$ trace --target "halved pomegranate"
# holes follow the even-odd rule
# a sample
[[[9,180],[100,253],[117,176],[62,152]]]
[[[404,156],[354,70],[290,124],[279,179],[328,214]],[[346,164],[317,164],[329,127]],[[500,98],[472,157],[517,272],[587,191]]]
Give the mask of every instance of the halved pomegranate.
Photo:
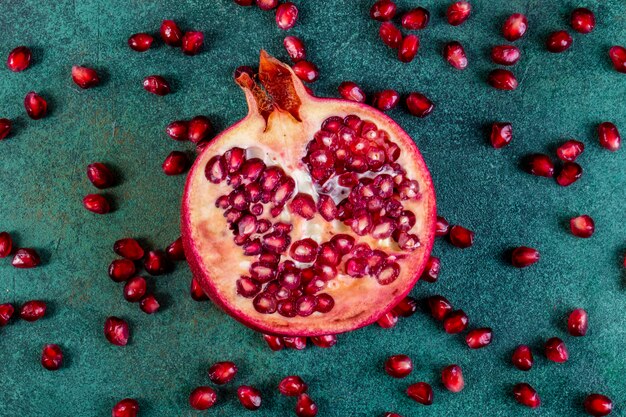
[[[227,313],[248,326],[266,334],[308,336],[329,335],[349,331],[375,322],[403,299],[419,278],[432,249],[436,218],[434,189],[428,170],[413,140],[387,116],[367,105],[345,100],[316,98],[308,94],[301,81],[288,66],[261,51],[259,85],[245,72],[236,79],[244,91],[249,107],[248,116],[218,136],[205,147],[189,173],[183,199],[182,232],[185,251],[195,277],[209,297]]]

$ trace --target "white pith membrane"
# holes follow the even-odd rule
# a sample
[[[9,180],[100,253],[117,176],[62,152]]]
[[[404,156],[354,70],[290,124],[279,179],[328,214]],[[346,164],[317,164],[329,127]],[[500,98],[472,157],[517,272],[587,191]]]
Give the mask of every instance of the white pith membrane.
[[[341,100],[321,99],[310,96],[288,67],[262,53],[260,72],[266,90],[275,97],[269,110],[250,77],[244,76],[237,80],[243,87],[250,109],[248,116],[217,137],[196,160],[188,178],[183,204],[182,225],[185,250],[196,279],[213,301],[241,322],[264,333],[305,336],[341,333],[372,323],[396,305],[410,290],[418,279],[432,247],[435,221],[435,199],[431,178],[419,152],[410,137],[396,124],[383,114],[365,105]],[[418,182],[419,194],[400,200],[396,184],[393,197],[416,216],[416,223],[405,233],[420,242],[411,250],[404,250],[397,244],[398,237],[374,238],[371,231],[360,237],[346,222],[336,219],[327,222],[317,209],[310,221],[300,216],[292,206],[293,198],[300,193],[309,194],[317,204],[321,194],[329,195],[337,205],[349,195],[351,188],[339,186],[337,174],[323,180],[313,180],[307,158],[307,147],[329,117],[344,117],[354,114],[385,132],[377,135],[400,147],[400,157],[394,162],[388,162],[377,170],[357,173],[357,178],[372,178],[388,173],[392,178],[403,171],[406,178]],[[233,215],[233,207],[215,207],[219,198],[233,193],[233,178],[238,177],[239,170],[218,183],[209,181],[205,172],[208,163],[211,168],[216,158],[235,148],[245,149],[245,159],[258,158],[268,167],[278,166],[294,181],[295,186],[290,198],[272,214],[273,202],[263,204],[263,214],[254,216],[256,220],[267,219],[274,225],[279,222],[291,224],[290,246],[280,253],[280,267],[275,264],[259,262],[259,255],[245,255],[242,243],[265,238],[275,232],[272,226],[265,232],[236,237],[241,233],[237,221],[230,224],[225,216]],[[291,302],[306,311],[320,294],[330,295],[334,300],[334,307],[325,313],[309,309],[306,315],[284,316],[273,307],[268,314],[257,311],[268,304],[256,296],[245,297],[238,293],[237,281],[244,277],[250,278],[253,263],[273,275],[283,268],[285,261],[291,261],[301,270],[310,269],[300,276],[311,276],[324,287],[315,293],[310,289],[287,300],[275,300],[275,304]],[[363,277],[357,278],[346,274],[346,262],[353,257],[371,262],[376,256],[343,255],[333,279],[321,279],[320,262],[300,262],[293,260],[289,251],[302,252],[293,243],[305,239],[311,239],[320,245],[339,233],[353,236],[356,244],[367,244],[373,250],[383,251],[387,256],[380,266],[369,267]],[[290,92],[276,91],[277,85],[271,85],[273,70],[288,78]],[[268,286],[278,288],[277,281],[259,284],[265,297]],[[242,215],[249,215],[254,203],[250,203]],[[291,95],[296,94],[297,106],[293,106]],[[397,266],[400,271],[393,280]],[[243,180],[241,188],[250,182]],[[372,215],[374,211],[363,209]]]

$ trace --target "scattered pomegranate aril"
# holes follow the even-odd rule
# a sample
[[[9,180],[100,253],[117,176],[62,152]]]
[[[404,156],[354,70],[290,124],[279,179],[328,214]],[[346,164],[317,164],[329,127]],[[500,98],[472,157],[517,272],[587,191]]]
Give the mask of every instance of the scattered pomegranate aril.
[[[608,397],[604,395],[594,393],[587,396],[584,401],[583,406],[586,412],[590,415],[596,417],[601,417],[609,415],[612,412],[613,406],[612,400]]]
[[[314,401],[310,397],[308,394],[304,393],[299,395],[297,400],[295,409],[295,413],[297,417],[315,417],[318,412],[318,408]]]
[[[433,102],[427,97],[421,93],[413,92],[408,95],[405,100],[405,104],[410,113],[415,116],[423,118],[431,113],[435,107]]]
[[[34,249],[30,248],[19,248],[16,252],[12,261],[13,267],[21,269],[25,269],[32,268],[38,266],[41,262],[40,258],[38,254]]]
[[[283,349],[284,347],[284,343],[283,338],[279,336],[267,335],[266,334],[262,336],[272,351],[278,351]]]
[[[15,72],[19,72],[23,71],[29,67],[31,58],[31,53],[30,49],[24,46],[21,46],[14,49],[9,53],[7,61],[7,66],[11,71]]]
[[[12,304],[8,303],[3,303],[5,304],[0,304],[0,327],[3,327],[7,325],[11,319],[14,313],[14,308]]]
[[[621,46],[617,45],[613,46],[609,49],[609,56],[616,71],[623,73],[626,73],[626,48]]]
[[[420,40],[418,36],[413,34],[411,34],[404,37],[401,42],[398,48],[398,58],[401,62],[408,63],[412,61],[415,57],[418,51],[420,44]]]
[[[521,268],[527,267],[534,264],[539,260],[540,256],[539,252],[536,249],[524,246],[522,246],[514,249],[511,254],[511,262],[514,267]]]
[[[392,328],[396,325],[398,320],[398,316],[392,311],[384,314],[377,320],[377,323],[380,327],[385,328]]]
[[[463,310],[456,310],[451,312],[446,315],[443,321],[444,330],[449,334],[456,334],[460,333],[466,329],[468,325],[469,320],[467,316]]]
[[[554,177],[554,164],[549,156],[544,154],[531,154],[525,158],[524,164],[526,171],[535,176],[550,177]]]
[[[452,41],[445,44],[443,51],[443,55],[447,62],[453,67],[457,69],[462,70],[466,68],[468,64],[467,56],[463,47],[460,42],[456,41]]]
[[[179,120],[171,122],[167,125],[166,130],[167,135],[171,138],[178,141],[184,141],[188,139],[188,122],[183,120]]]
[[[108,200],[105,196],[97,194],[89,194],[83,198],[83,206],[89,211],[98,214],[106,214],[110,212],[111,208],[110,204]]]
[[[474,241],[474,232],[471,231],[459,225],[455,225],[450,228],[448,238],[451,244],[456,247],[464,249],[472,246]]]
[[[428,304],[430,312],[432,316],[435,320],[440,321],[444,320],[453,310],[452,304],[444,297],[439,295],[435,295],[428,298]]]
[[[406,391],[407,395],[412,399],[417,402],[424,405],[431,405],[433,401],[433,392],[432,387],[427,383],[423,382],[419,382],[409,386]]]
[[[570,219],[570,229],[573,235],[582,238],[588,238],[592,236],[595,230],[595,225],[593,219],[588,215],[582,215]]]
[[[308,61],[301,60],[297,62],[292,66],[293,70],[298,77],[303,81],[309,83],[315,82],[319,77],[319,71],[316,65]]]
[[[500,65],[511,66],[516,64],[519,60],[521,55],[519,50],[517,47],[510,45],[500,45],[492,47],[491,53],[491,58],[493,62]]]
[[[306,59],[306,52],[305,47],[303,42],[300,38],[293,36],[288,36],[284,38],[283,44],[289,56],[293,62],[297,62]]]
[[[467,346],[471,349],[477,349],[485,347],[492,343],[492,328],[479,328],[469,331],[465,338]]]
[[[469,2],[465,1],[459,1],[454,3],[449,6],[446,12],[446,17],[449,24],[453,26],[457,26],[461,24],[466,21],[469,17],[471,12],[471,6]]]
[[[174,46],[180,46],[182,41],[182,32],[177,25],[173,20],[163,20],[160,29],[160,34],[162,39],[167,45]]]
[[[73,66],[71,74],[72,75],[72,79],[76,85],[83,89],[87,89],[96,86],[100,83],[100,79],[97,73],[94,69],[86,67],[80,66]]]
[[[576,163],[567,161],[563,164],[560,171],[555,178],[556,182],[561,186],[568,186],[572,184],[578,180],[582,175],[582,167]]]
[[[164,96],[170,93],[171,89],[169,84],[166,79],[161,76],[157,75],[147,76],[143,81],[143,85],[144,89],[150,93],[160,96]]]
[[[373,100],[373,106],[384,112],[388,111],[396,107],[399,101],[400,97],[398,92],[392,89],[388,89],[379,92],[374,95]]]
[[[139,410],[139,406],[138,402],[134,399],[127,398],[120,401],[113,407],[112,412],[112,417],[137,417]]]
[[[253,387],[249,386],[240,386],[237,391],[237,395],[240,402],[246,409],[251,410],[256,410],[260,408],[261,404],[261,395],[260,391]]]
[[[502,31],[504,38],[512,42],[522,37],[526,32],[528,24],[527,17],[522,14],[517,13],[510,16],[505,22],[503,26]]]
[[[44,117],[47,113],[47,104],[46,100],[35,92],[31,90],[25,97],[24,102],[24,106],[27,113],[30,118],[34,120],[38,120]]]
[[[190,288],[190,294],[193,300],[198,301],[198,302],[208,300],[208,296],[205,293],[201,286],[200,286],[195,278],[192,278]]]
[[[145,278],[138,276],[129,279],[125,284],[123,294],[125,299],[130,302],[137,302],[141,300],[144,296],[147,288],[147,284]]]
[[[388,358],[385,362],[384,368],[387,374],[394,378],[404,378],[410,374],[413,369],[413,365],[412,361],[409,356],[405,355],[395,355]]]
[[[499,149],[503,147],[508,145],[512,139],[512,125],[509,123],[493,123],[492,126],[490,138],[490,142],[494,148]]]
[[[223,385],[233,380],[237,373],[238,369],[234,362],[225,361],[223,362],[218,362],[214,364],[209,368],[208,373],[209,379],[214,383],[218,385]]]
[[[541,402],[539,395],[533,387],[526,383],[517,383],[513,388],[513,393],[515,400],[520,404],[532,408],[536,408],[540,406]]]
[[[295,375],[283,378],[279,384],[278,388],[281,393],[286,396],[298,396],[301,394],[306,392],[308,388],[307,384],[303,381],[301,377]]]
[[[568,318],[568,331],[571,336],[578,337],[585,336],[587,332],[588,328],[588,314],[584,309],[580,308],[572,311]]]
[[[332,347],[337,344],[337,339],[336,335],[324,335],[322,336],[315,336],[311,337],[311,342],[316,346],[322,348],[328,348]],[[315,311],[320,311],[316,307]]]
[[[235,3],[241,6],[251,6],[254,4],[254,0],[233,0]]]
[[[4,258],[10,255],[12,251],[13,246],[13,242],[11,237],[9,233],[7,232],[0,232],[0,258]]]
[[[391,20],[395,16],[397,8],[396,4],[390,0],[377,0],[372,6],[370,10],[370,17],[374,20],[385,22]]]
[[[298,9],[294,3],[290,2],[286,2],[281,4],[280,4],[276,10],[275,20],[279,28],[283,30],[287,30],[293,28],[297,22],[298,14]]]
[[[0,140],[2,140],[6,138],[10,133],[11,132],[12,124],[11,120],[4,118],[0,118]]]
[[[144,52],[148,50],[151,46],[154,40],[153,36],[149,34],[145,33],[138,33],[130,36],[128,40],[128,44],[131,49],[138,52]]]
[[[165,159],[162,165],[162,169],[165,174],[169,176],[179,175],[184,173],[188,169],[189,161],[186,154],[180,151],[172,151]]]
[[[432,256],[428,259],[425,268],[422,273],[421,278],[424,281],[432,283],[437,281],[440,270],[441,263],[439,258]]]
[[[33,322],[39,320],[44,316],[47,309],[47,305],[44,301],[36,300],[28,301],[21,306],[19,314],[22,319],[29,322]]]
[[[570,23],[573,29],[577,32],[585,34],[590,33],[594,29],[595,25],[595,17],[594,13],[590,10],[586,8],[577,8],[572,11],[571,16]]]
[[[366,96],[362,89],[355,83],[350,81],[345,81],[340,84],[338,88],[339,93],[344,99],[361,103],[365,102]]]
[[[181,236],[167,247],[165,251],[168,258],[173,261],[182,261],[186,260]]]
[[[261,10],[268,11],[273,9],[277,7],[278,5],[278,0],[255,0],[256,4]]]
[[[197,31],[188,31],[183,35],[182,40],[182,44],[181,48],[184,54],[190,56],[197,55],[200,51],[203,45],[204,41],[204,36],[203,32]]]
[[[407,30],[420,30],[425,28],[428,24],[430,16],[429,12],[425,9],[421,7],[417,7],[408,11],[402,16],[401,23],[402,27]]]
[[[45,344],[42,351],[41,363],[44,368],[48,370],[53,371],[57,370],[61,367],[63,360],[63,353],[61,349],[58,345],[54,344]]]
[[[214,389],[210,387],[206,386],[201,386],[194,389],[191,393],[189,397],[189,403],[191,407],[197,410],[206,410],[212,407],[216,403],[217,399],[217,395]]]
[[[610,151],[616,151],[620,148],[621,142],[621,137],[617,128],[613,123],[607,122],[602,122],[598,127],[598,132],[599,142],[601,146]]]
[[[437,216],[435,233],[437,237],[441,237],[446,236],[449,232],[449,227],[450,229],[449,222],[442,216]]]
[[[548,359],[554,362],[562,363],[567,361],[569,357],[568,351],[564,342],[559,338],[554,337],[548,340],[545,345],[545,354]]]
[[[412,316],[416,312],[418,307],[418,303],[416,299],[412,297],[408,296],[400,301],[393,310],[392,310],[394,314],[398,316],[407,318]]]
[[[136,274],[136,268],[134,262],[128,259],[119,259],[111,262],[108,269],[108,273],[111,279],[116,282],[122,282],[126,281]]]
[[[107,166],[102,163],[97,162],[87,165],[87,176],[89,180],[96,188],[103,189],[110,187],[114,184],[115,178],[112,172]]]
[[[572,43],[572,39],[570,35],[565,31],[557,31],[548,35],[546,42],[546,47],[548,51],[554,53],[558,53],[563,52],[571,47]]]
[[[519,345],[513,353],[512,358],[512,362],[515,367],[520,370],[524,371],[528,371],[533,367],[534,359],[530,347],[526,345]]]
[[[112,344],[118,346],[123,346],[127,345],[129,337],[129,328],[128,323],[124,320],[120,318],[114,316],[110,316],[105,320],[104,331],[105,336],[108,341]]]
[[[132,238],[124,238],[116,241],[113,246],[113,251],[120,256],[126,259],[132,260],[134,261],[142,259],[144,255],[144,250],[141,246],[138,241]]]
[[[449,365],[442,370],[442,382],[446,389],[452,392],[457,393],[463,390],[464,386],[464,378],[462,373],[462,369],[457,365]]]
[[[572,162],[576,160],[576,158],[582,154],[584,150],[584,145],[582,142],[575,140],[568,140],[557,148],[556,152],[559,159],[563,161],[570,161]]]
[[[192,142],[197,144],[203,140],[207,139],[212,130],[212,125],[210,121],[207,117],[203,116],[196,116],[188,122],[187,130],[188,132],[188,140]]]
[[[510,91],[515,90],[518,86],[518,82],[514,75],[511,71],[502,69],[496,69],[489,72],[487,81],[490,85],[495,88],[501,90],[506,90]]]
[[[144,313],[148,314],[152,314],[156,312],[160,309],[160,304],[156,298],[153,294],[148,294],[141,299],[139,303],[141,309]]]
[[[385,22],[380,25],[379,30],[379,35],[382,41],[388,46],[394,49],[398,48],[402,40],[402,35],[400,31],[393,23],[389,22]]]
[[[148,253],[144,262],[144,267],[149,274],[155,276],[165,274],[169,269],[170,265],[167,256],[164,251],[158,250],[153,250]]]

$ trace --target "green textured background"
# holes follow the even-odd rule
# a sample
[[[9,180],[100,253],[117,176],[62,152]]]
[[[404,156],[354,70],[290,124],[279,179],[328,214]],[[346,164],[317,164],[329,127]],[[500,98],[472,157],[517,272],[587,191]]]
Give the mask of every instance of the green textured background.
[[[282,376],[300,373],[306,380],[323,416],[378,416],[389,410],[408,416],[507,416],[532,414],[515,403],[509,394],[513,383],[526,381],[538,388],[544,403],[534,416],[580,416],[583,396],[594,391],[610,394],[617,406],[614,415],[626,415],[626,275],[621,264],[626,248],[626,150],[611,153],[598,146],[595,125],[610,119],[626,134],[626,76],[613,70],[607,55],[608,46],[626,43],[625,1],[471,1],[475,9],[467,22],[455,29],[442,20],[448,1],[420,1],[433,15],[428,29],[420,32],[422,46],[415,62],[402,65],[378,39],[378,23],[367,18],[371,0],[299,1],[301,20],[289,33],[302,37],[322,76],[313,88],[320,95],[336,95],[336,85],[351,78],[369,91],[385,88],[426,93],[436,104],[436,110],[425,120],[414,118],[399,108],[389,113],[415,138],[434,176],[440,214],[477,232],[474,247],[461,251],[439,240],[433,253],[442,258],[442,274],[437,284],[418,283],[413,295],[442,294],[468,313],[474,325],[494,327],[495,341],[488,349],[469,351],[458,336],[450,336],[424,314],[417,314],[390,331],[374,326],[341,336],[335,349],[271,352],[260,337],[207,303],[194,303],[188,295],[190,272],[181,264],[173,274],[153,279],[165,308],[150,317],[122,299],[121,287],[106,277],[114,240],[132,235],[162,249],[179,235],[179,202],[185,177],[166,177],[159,166],[169,151],[186,147],[167,138],[163,127],[172,120],[206,113],[221,130],[245,115],[244,98],[230,78],[236,65],[257,63],[260,48],[287,59],[272,13],[238,6],[227,0],[171,2],[131,1],[3,1],[0,5],[0,57],[22,43],[34,49],[32,68],[17,74],[0,67],[0,116],[15,119],[14,134],[0,144],[0,229],[13,233],[17,245],[38,248],[44,264],[33,270],[15,270],[7,258],[0,262],[0,302],[20,303],[35,298],[49,302],[49,315],[35,323],[17,322],[0,330],[0,416],[108,416],[113,403],[126,396],[139,399],[142,416],[248,415],[235,398],[236,384],[252,384],[263,390],[263,406],[255,416],[291,416],[295,401],[279,396],[275,387]],[[527,13],[530,23],[529,35],[517,42],[523,58],[513,69],[521,83],[516,92],[501,92],[486,86],[490,46],[503,43],[499,25],[512,12]],[[533,152],[552,152],[561,141],[574,137],[588,145],[580,161],[585,171],[581,180],[567,189],[550,180],[531,176],[518,169],[521,156]],[[142,55],[125,46],[129,34],[142,31],[156,32],[163,18],[174,18],[184,27],[206,32],[204,53],[192,58],[162,44]],[[209,382],[205,372],[210,362],[232,359],[241,367],[235,383],[219,389],[219,404],[206,413],[193,412],[186,402],[192,387]],[[123,180],[107,192],[115,201],[115,213],[96,217],[82,208],[82,196],[95,191],[85,177],[86,164],[96,161],[111,163]],[[573,47],[563,54],[546,53],[543,44],[547,32],[568,28],[569,11],[583,4],[596,12],[598,27],[589,35],[575,34]],[[131,342],[124,349],[107,344],[101,330],[108,315],[124,316],[132,326]],[[504,258],[507,249],[519,245],[538,247],[543,257],[537,265],[522,271],[511,267]],[[416,370],[405,380],[393,380],[381,371],[384,358],[395,353],[410,354]],[[84,92],[71,83],[70,67],[76,64],[92,65],[103,74],[102,86]],[[439,383],[439,370],[452,362],[463,366],[467,389],[456,395],[444,391]],[[470,64],[466,71],[453,70],[440,56],[444,41],[459,40],[465,45]],[[540,352],[542,341],[551,336],[563,337],[571,352],[568,364],[547,363]],[[590,314],[589,336],[574,340],[563,328],[568,311],[583,306]],[[511,121],[515,138],[509,147],[496,151],[487,144],[488,127],[492,121]],[[28,91],[37,90],[49,100],[49,116],[37,122],[27,118],[21,102]],[[55,373],[44,370],[39,363],[42,344],[59,342],[67,356],[64,367]],[[527,374],[509,365],[510,352],[520,342],[535,347],[536,367]],[[435,387],[435,404],[428,408],[414,403],[403,394],[406,387],[416,381],[428,381]],[[595,218],[597,232],[590,240],[574,238],[568,231],[568,218],[586,212]],[[161,99],[142,91],[141,79],[159,73],[172,81],[174,93]],[[418,4],[403,0],[398,4],[403,11]]]

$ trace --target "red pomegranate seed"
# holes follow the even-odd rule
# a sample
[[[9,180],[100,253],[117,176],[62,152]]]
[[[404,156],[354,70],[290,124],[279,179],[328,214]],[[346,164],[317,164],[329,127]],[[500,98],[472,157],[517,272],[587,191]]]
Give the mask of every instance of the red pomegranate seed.
[[[585,8],[577,8],[572,11],[570,23],[573,29],[577,32],[585,34],[590,33],[594,29],[595,25],[595,17],[594,13],[590,10]]]
[[[0,258],[4,258],[10,255],[12,251],[13,246],[13,242],[11,237],[9,233],[7,232],[0,232]]]
[[[110,204],[105,196],[96,194],[89,194],[83,198],[83,206],[91,212],[98,214],[108,214],[111,210]]]
[[[204,40],[204,36],[203,32],[197,31],[188,31],[183,35],[182,40],[182,46],[181,48],[184,54],[192,56],[199,53],[203,45]]]
[[[295,63],[292,67],[295,74],[303,81],[308,83],[315,82],[319,77],[319,71],[316,65],[308,61],[301,60]]]
[[[392,311],[395,315],[403,317],[410,317],[417,311],[418,305],[417,301],[414,297],[407,296],[397,304]]]
[[[285,347],[288,348],[298,350],[302,350],[306,348],[307,338],[305,337],[284,337],[283,340]]]
[[[144,267],[149,274],[155,276],[164,274],[168,271],[169,267],[169,263],[166,255],[163,251],[159,250],[149,251],[144,262]]]
[[[474,236],[474,232],[471,231],[459,225],[455,225],[450,228],[449,235],[448,237],[451,244],[456,247],[461,248],[467,248],[473,246]]]
[[[555,53],[559,53],[564,51],[570,48],[572,43],[572,39],[570,35],[565,31],[557,31],[548,35],[546,42],[546,47],[549,52]]]
[[[0,327],[2,327],[6,326],[12,317],[14,313],[14,308],[12,304],[8,303],[3,303],[5,304],[0,304]]]
[[[295,409],[295,413],[297,417],[315,417],[318,412],[318,408],[314,401],[310,397],[308,394],[305,393],[298,396]]]
[[[609,51],[609,56],[616,71],[623,73],[626,73],[626,48],[617,45],[611,47]]]
[[[129,337],[129,328],[128,323],[124,320],[115,316],[111,316],[106,319],[104,327],[104,333],[107,340],[112,344],[118,346],[123,346],[127,345]]]
[[[160,309],[160,304],[153,294],[148,294],[141,299],[140,304],[140,306],[141,310],[147,314],[152,314],[156,312]]]
[[[437,237],[439,237],[446,236],[449,232],[449,224],[447,220],[442,216],[437,216],[436,226],[435,233]]]
[[[501,148],[509,144],[512,139],[512,125],[509,123],[493,123],[491,131],[490,140],[493,147],[497,149]]]
[[[491,71],[488,75],[488,83],[493,87],[500,90],[514,90],[518,87],[518,82],[512,72],[508,70],[496,69]]]
[[[541,402],[539,395],[533,387],[526,383],[517,383],[513,388],[513,393],[515,400],[520,404],[532,408],[536,408],[540,406]]]
[[[556,152],[559,159],[563,161],[575,161],[578,156],[584,151],[584,145],[582,142],[574,140],[569,140],[564,143],[558,148]]]
[[[30,49],[24,46],[21,46],[14,49],[9,53],[7,61],[7,66],[11,71],[15,72],[19,72],[23,71],[29,67],[31,58],[31,53]]]
[[[432,101],[427,97],[421,93],[413,92],[408,95],[405,100],[405,104],[410,113],[415,116],[420,117],[424,117],[430,114],[434,110],[434,105]]]
[[[337,343],[337,340],[336,335],[324,335],[322,336],[317,336],[311,337],[311,340],[314,345],[321,348],[329,348],[333,346]],[[316,308],[315,312],[316,311],[320,311]]]
[[[160,96],[164,96],[170,93],[171,91],[169,84],[166,79],[161,76],[157,75],[147,76],[143,81],[143,85],[144,89],[150,93]]]
[[[463,390],[464,386],[464,378],[462,373],[462,369],[457,365],[449,365],[442,370],[442,382],[446,389],[452,392],[457,393]]]
[[[514,366],[518,369],[523,371],[527,371],[531,369],[534,363],[534,359],[530,348],[526,345],[519,345],[515,350],[512,356],[512,362]]]
[[[397,8],[396,4],[390,0],[377,0],[372,6],[370,10],[370,17],[374,20],[385,22],[391,20],[395,16]]]
[[[278,5],[278,0],[256,0],[256,4],[261,10],[268,11],[273,9],[277,7]]]
[[[137,302],[141,300],[144,296],[146,292],[147,284],[145,278],[138,276],[129,279],[124,286],[124,290],[123,294],[125,299],[130,302]]]
[[[178,120],[170,123],[166,128],[166,132],[169,137],[175,140],[180,141],[184,141],[188,139],[188,122],[183,120]]]
[[[0,140],[2,140],[6,138],[10,133],[11,132],[12,124],[11,120],[4,118],[0,118]]]
[[[402,40],[402,35],[400,31],[393,23],[389,22],[385,22],[380,25],[379,30],[379,35],[382,41],[388,46],[394,49],[398,48]]]
[[[469,332],[468,333],[465,338],[467,346],[471,349],[477,349],[485,347],[492,343],[492,328],[478,328],[478,329],[474,329]]]
[[[424,405],[431,405],[433,401],[433,392],[432,387],[427,383],[423,382],[419,382],[409,386],[406,391],[407,395],[412,399],[417,402]]]
[[[165,251],[168,258],[173,261],[181,261],[186,260],[181,236],[167,247]]]
[[[87,165],[87,176],[89,180],[96,188],[103,189],[110,187],[114,184],[115,180],[114,175],[108,167],[102,163],[97,162]]]
[[[392,377],[397,378],[404,378],[410,374],[413,369],[413,365],[412,361],[409,356],[405,355],[395,355],[388,358],[385,362],[385,366],[384,366],[386,373]]]
[[[582,167],[576,163],[567,161],[563,164],[560,170],[555,179],[558,184],[562,186],[568,186],[572,184],[578,180],[582,175]]]
[[[430,16],[429,12],[425,9],[421,7],[417,7],[419,8],[412,9],[405,13],[402,17],[401,24],[404,29],[411,30],[420,30],[425,28],[428,24]]]
[[[192,278],[190,288],[190,294],[193,300],[198,301],[203,301],[208,300],[208,298],[204,292],[204,291],[200,285],[195,278]]]
[[[559,338],[554,337],[548,340],[545,345],[545,353],[546,357],[550,360],[558,363],[562,363],[567,361],[569,356],[568,351],[564,342]]]
[[[403,38],[398,48],[398,58],[401,62],[408,63],[412,61],[415,57],[418,51],[420,44],[420,40],[418,36],[413,34],[410,34]]]
[[[339,93],[341,97],[347,100],[363,103],[366,99],[365,93],[363,91],[356,83],[349,81],[345,81],[340,84],[338,88]]]
[[[260,408],[261,404],[261,395],[260,391],[253,387],[249,386],[240,386],[237,391],[238,398],[241,404],[246,408],[250,410],[256,410]]]
[[[24,100],[24,104],[26,111],[28,115],[31,119],[38,120],[44,117],[47,113],[47,104],[46,100],[35,92],[31,90],[26,96]]]
[[[116,282],[122,282],[127,280],[134,276],[136,272],[136,268],[134,263],[130,260],[126,259],[113,260],[108,269],[108,273],[111,279]]]
[[[44,368],[48,370],[53,371],[57,370],[61,367],[63,360],[63,354],[61,349],[58,345],[54,344],[45,344],[42,351],[41,363]]]
[[[471,6],[469,2],[465,1],[459,1],[449,6],[446,13],[447,20],[449,24],[453,26],[457,26],[461,24],[468,19],[471,12]]]
[[[450,65],[457,69],[462,70],[466,68],[468,64],[468,61],[463,47],[460,43],[456,41],[446,43],[443,50],[443,55],[444,57]]]
[[[467,316],[463,310],[456,310],[447,314],[443,322],[444,329],[447,333],[451,334],[455,334],[459,333],[463,331],[467,328],[469,320]]]
[[[399,101],[400,96],[397,91],[390,89],[384,90],[376,94],[373,100],[373,106],[384,112],[392,109],[396,107]]]
[[[511,257],[511,262],[514,267],[521,268],[527,267],[534,264],[539,260],[540,256],[539,252],[536,249],[524,246],[515,248],[512,252]]]
[[[254,0],[233,0],[235,3],[241,6],[252,6],[254,2]]]
[[[394,327],[397,323],[398,319],[398,317],[393,311],[386,313],[380,317],[377,321],[378,325],[383,328],[390,328]]]
[[[212,130],[212,125],[209,119],[204,116],[196,116],[188,122],[188,140],[196,144],[208,138],[208,137]]]
[[[281,393],[286,396],[298,396],[301,394],[306,392],[308,388],[307,384],[303,381],[301,377],[295,375],[283,378],[279,384],[278,388]]]
[[[601,146],[610,151],[617,151],[620,147],[621,141],[621,137],[616,126],[612,123],[608,122],[603,122],[598,126],[598,130],[599,142]]]
[[[550,157],[544,154],[532,154],[525,158],[525,167],[528,172],[533,175],[545,177],[554,177],[554,165]]]
[[[288,36],[284,38],[283,44],[289,56],[293,62],[297,62],[306,59],[306,52],[305,47],[303,42],[300,38],[293,36]]]
[[[21,306],[19,316],[24,320],[29,322],[33,322],[39,320],[44,316],[47,309],[47,305],[44,301],[36,300],[28,301]]]
[[[138,33],[130,36],[128,40],[128,44],[130,48],[138,52],[144,52],[148,50],[151,46],[154,40],[154,39],[150,34],[144,33]]]
[[[421,279],[427,282],[433,283],[437,281],[440,270],[441,263],[439,258],[431,256],[426,263],[424,271],[422,272]]]
[[[74,82],[78,86],[83,89],[87,89],[96,86],[100,83],[100,79],[97,73],[94,69],[86,67],[78,66],[73,66],[71,74]]]
[[[612,411],[613,407],[613,404],[610,398],[604,395],[598,394],[589,394],[585,399],[583,405],[586,412],[590,415],[597,417],[601,417],[609,415]]]
[[[113,407],[112,412],[112,417],[137,417],[139,410],[139,406],[138,402],[133,399],[127,398],[120,401]]]
[[[582,215],[570,219],[570,227],[572,234],[578,237],[583,238],[588,238],[592,236],[595,230],[594,220],[589,215]]]
[[[443,296],[436,295],[428,298],[428,303],[431,314],[435,320],[440,321],[444,320],[448,315],[448,314],[452,312],[453,308],[450,302]]]
[[[210,387],[206,386],[201,386],[194,389],[191,393],[189,397],[189,402],[191,407],[197,410],[206,410],[212,407],[216,403],[217,399],[217,395],[214,389]]]
[[[38,266],[41,262],[40,258],[38,254],[34,249],[30,248],[19,248],[16,252],[12,261],[12,265],[16,268],[23,269],[32,268]]]
[[[290,2],[286,2],[279,5],[276,11],[276,22],[279,28],[283,30],[287,30],[292,28],[295,26],[298,16],[298,9],[294,3]]]
[[[528,24],[527,17],[522,14],[517,13],[510,16],[505,22],[503,26],[502,31],[504,38],[511,42],[516,40],[522,37],[526,32]]]
[[[167,45],[174,46],[180,46],[182,41],[182,32],[177,25],[173,20],[163,20],[160,29],[160,34],[162,39]]]
[[[223,362],[218,362],[214,364],[209,368],[208,373],[209,379],[214,383],[218,385],[223,385],[231,381],[236,376],[238,369],[234,362],[225,361]]]
[[[135,261],[136,260],[140,260],[144,255],[144,250],[141,246],[137,240],[130,238],[123,238],[115,242],[113,246],[113,251],[124,258]]]
[[[165,174],[169,176],[178,175],[182,174],[187,170],[189,162],[187,156],[184,152],[178,151],[172,151],[165,159],[162,165],[162,169]]]
[[[493,47],[491,51],[491,58],[494,63],[501,65],[510,66],[515,64],[519,61],[521,53],[517,47],[510,45],[499,45]]]
[[[580,308],[572,311],[568,318],[568,331],[570,335],[577,337],[585,336],[587,332],[588,328],[588,314],[584,309]]]

